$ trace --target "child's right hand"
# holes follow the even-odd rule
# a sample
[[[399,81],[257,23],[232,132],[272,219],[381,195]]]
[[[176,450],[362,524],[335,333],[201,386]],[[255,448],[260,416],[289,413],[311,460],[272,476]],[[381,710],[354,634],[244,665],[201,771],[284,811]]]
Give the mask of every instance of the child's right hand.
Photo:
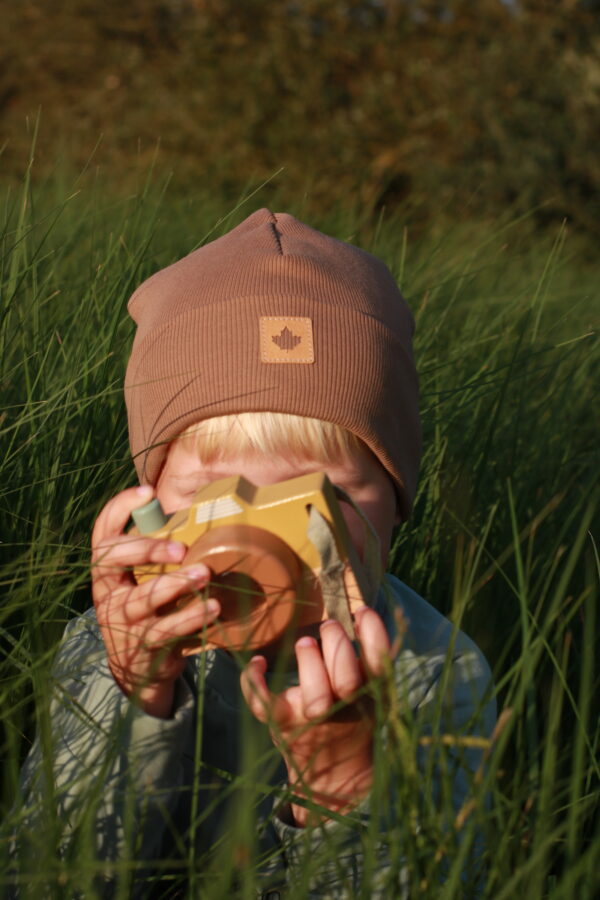
[[[132,567],[147,563],[181,563],[187,550],[183,543],[123,533],[132,510],[147,503],[154,494],[152,488],[146,486],[123,491],[110,500],[102,510],[95,524],[92,537],[92,586],[94,603],[112,674],[122,691],[139,703],[148,714],[167,719],[172,713],[175,684],[185,665],[181,639],[197,633],[216,618],[221,610],[216,600],[202,601],[198,599],[178,609],[168,609],[169,604],[180,597],[203,588],[210,580],[210,571],[204,564],[197,563],[168,574],[160,575],[139,585],[135,581],[131,572]]]

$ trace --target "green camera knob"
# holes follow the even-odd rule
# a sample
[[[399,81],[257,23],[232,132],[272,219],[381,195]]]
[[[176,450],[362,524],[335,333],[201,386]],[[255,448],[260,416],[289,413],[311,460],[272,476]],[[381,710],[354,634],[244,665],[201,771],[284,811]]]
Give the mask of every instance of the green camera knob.
[[[164,512],[158,498],[154,498],[143,506],[132,511],[131,515],[134,523],[138,530],[142,534],[149,534],[162,528],[167,522],[169,517]]]

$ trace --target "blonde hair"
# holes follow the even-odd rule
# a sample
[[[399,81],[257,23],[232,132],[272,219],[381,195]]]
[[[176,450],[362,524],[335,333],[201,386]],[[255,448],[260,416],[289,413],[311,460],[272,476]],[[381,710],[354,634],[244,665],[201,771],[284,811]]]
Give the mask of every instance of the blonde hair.
[[[195,449],[201,462],[207,464],[225,461],[229,458],[252,452],[267,456],[283,456],[296,460],[308,460],[326,464],[334,464],[345,460],[366,446],[357,436],[336,424],[315,419],[285,413],[263,412],[250,412],[210,418],[189,427],[177,438]]]

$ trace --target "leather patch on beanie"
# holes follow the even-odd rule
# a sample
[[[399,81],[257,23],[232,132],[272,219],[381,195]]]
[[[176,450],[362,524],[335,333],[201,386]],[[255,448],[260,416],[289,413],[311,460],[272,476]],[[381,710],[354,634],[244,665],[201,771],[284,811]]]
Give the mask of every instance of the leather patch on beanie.
[[[314,363],[314,351],[312,321],[309,317],[294,317],[262,316],[260,320],[260,337],[261,361],[265,363],[284,363],[307,364]]]

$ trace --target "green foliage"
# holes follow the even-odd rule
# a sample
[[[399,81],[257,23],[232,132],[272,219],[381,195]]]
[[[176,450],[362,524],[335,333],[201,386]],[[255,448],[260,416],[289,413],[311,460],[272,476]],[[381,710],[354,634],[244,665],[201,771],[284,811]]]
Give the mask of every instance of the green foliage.
[[[426,452],[414,516],[397,532],[392,569],[473,636],[484,649],[495,674],[502,723],[489,748],[487,766],[474,781],[470,803],[452,829],[414,768],[415,738],[399,697],[393,703],[376,792],[389,797],[389,777],[400,776],[402,818],[389,826],[389,839],[397,860],[406,860],[414,897],[469,897],[471,890],[459,877],[477,827],[485,834],[483,896],[499,900],[520,891],[533,898],[593,898],[598,886],[599,835],[598,690],[597,424],[591,415],[600,362],[595,341],[597,271],[578,256],[577,241],[562,228],[551,239],[531,237],[526,220],[437,228],[415,237],[401,219],[382,217],[375,227],[332,209],[312,223],[369,248],[387,261],[415,310]],[[51,183],[37,191],[26,177],[22,194],[7,193],[1,236],[0,382],[2,386],[0,521],[1,536],[0,675],[2,806],[5,817],[14,801],[19,768],[37,728],[49,753],[48,712],[52,653],[68,618],[89,605],[88,542],[95,514],[110,495],[132,481],[121,387],[132,331],[124,306],[135,285],[149,273],[225,230],[269,197],[253,198],[220,219],[216,202],[190,192],[185,201],[161,193],[150,181],[123,200],[92,179],[83,179],[73,193]],[[209,898],[232,897],[231,859],[241,880],[240,896],[251,896],[255,877],[253,815],[259,767],[273,765],[272,755],[258,742],[244,778],[231,787],[239,792],[238,816],[215,861],[188,859],[186,872]],[[92,898],[98,866],[83,814],[78,857],[60,861],[52,849],[61,824],[52,820],[51,800],[39,858],[32,861],[31,886],[48,883],[57,897],[80,890]],[[131,857],[118,870],[123,897],[136,861],[134,840]],[[377,870],[372,833],[364,833],[367,869]],[[176,882],[164,882],[162,896],[174,896]],[[122,18],[124,29],[138,7],[134,3]],[[278,13],[257,20],[270,28]]]
[[[0,39],[0,110],[5,138],[3,173],[17,175],[30,138],[24,123],[42,113],[38,172],[82,167],[90,157],[125,184],[138,165],[146,166],[160,143],[163,164],[173,169],[175,183],[184,191],[198,178],[217,187],[220,196],[236,198],[249,180],[260,181],[285,167],[281,181],[289,198],[309,194],[316,211],[327,206],[346,207],[356,220],[408,203],[412,223],[493,215],[517,203],[545,224],[566,217],[582,229],[597,233],[600,166],[597,150],[597,112],[600,99],[600,18],[589,3],[563,0],[552,3],[454,0],[309,0],[270,4],[257,0],[145,0],[91,2],[87,0],[1,2],[4,27]]]

